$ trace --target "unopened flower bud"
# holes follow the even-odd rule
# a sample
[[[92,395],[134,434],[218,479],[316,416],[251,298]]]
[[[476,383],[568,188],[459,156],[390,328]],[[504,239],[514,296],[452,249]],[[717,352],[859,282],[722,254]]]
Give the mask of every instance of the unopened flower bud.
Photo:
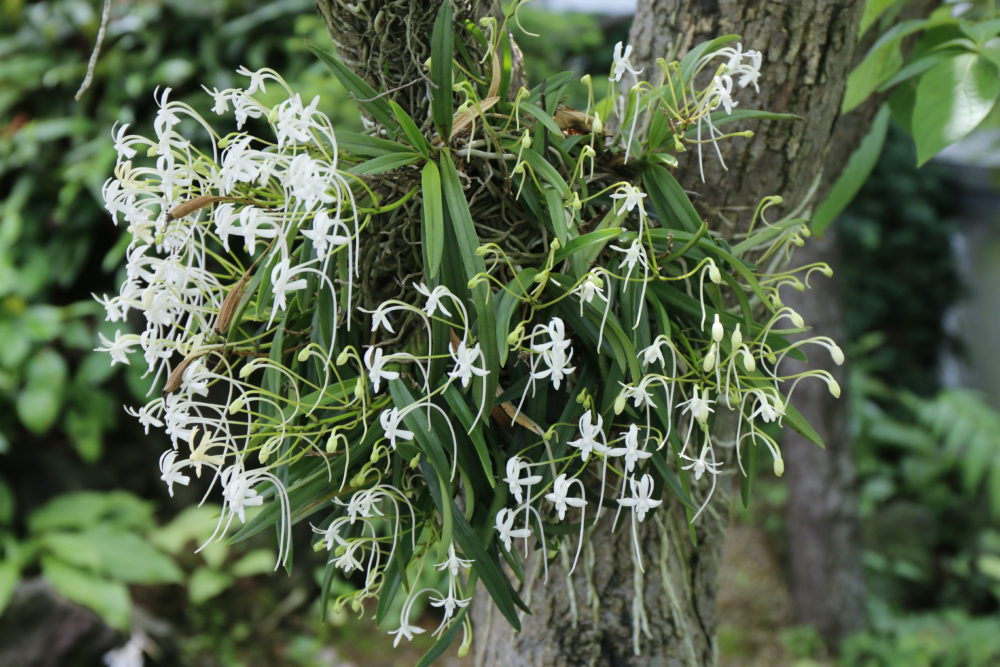
[[[712,326],[712,339],[717,343],[721,342],[724,335],[724,331],[723,326],[720,321],[719,315],[715,313],[714,318]]]
[[[304,362],[308,359],[312,352],[309,347],[304,347],[299,351],[297,355],[297,359],[300,363]]]
[[[845,359],[843,352],[840,347],[835,344],[832,344],[830,350],[832,360],[839,366],[843,364]]]
[[[242,394],[232,401],[228,407],[228,412],[231,414],[238,412],[243,408],[245,402],[244,400],[244,396]]]
[[[731,343],[733,350],[738,349],[742,344],[743,339],[742,338],[741,327],[740,323],[737,323],[733,332],[731,336]]]
[[[832,378],[827,381],[829,391],[835,398],[839,398],[841,394],[841,389],[838,382]]]
[[[801,315],[797,312],[793,310],[790,310],[790,318],[793,324],[797,328],[802,328],[806,325]]]
[[[622,413],[626,405],[627,397],[623,391],[616,398],[613,407],[614,413],[617,415]]]
[[[331,434],[326,443],[325,450],[328,453],[333,453],[337,450],[337,446],[339,438],[339,433],[335,431],[331,433]]]
[[[708,271],[709,277],[712,282],[716,284],[720,284],[722,280],[720,271],[716,265],[713,261],[709,260],[708,267]]]
[[[703,370],[707,373],[711,372],[715,367],[717,354],[716,353],[717,348],[714,342],[709,349],[708,353],[705,357],[703,363]]]
[[[783,476],[784,468],[784,464],[783,460],[780,456],[774,460],[773,465],[774,474],[779,477]]]
[[[508,335],[507,340],[508,345],[516,345],[520,341],[523,336],[523,324],[518,324],[512,332]]]
[[[530,148],[532,144],[532,140],[529,131],[525,130],[520,140],[520,144],[522,148],[526,149]]]
[[[747,372],[753,372],[756,366],[754,358],[747,347],[742,348],[743,364],[744,367]]]
[[[409,462],[409,466],[411,469],[415,469],[419,467],[420,460],[421,456],[418,452]]]
[[[599,114],[595,112],[593,116],[592,127],[593,133],[598,135],[602,134],[604,129],[602,121]]]

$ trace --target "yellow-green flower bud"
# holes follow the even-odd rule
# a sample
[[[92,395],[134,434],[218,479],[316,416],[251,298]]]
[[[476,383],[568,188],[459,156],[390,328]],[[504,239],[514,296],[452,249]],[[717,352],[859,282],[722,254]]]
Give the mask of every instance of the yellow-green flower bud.
[[[703,371],[707,373],[711,372],[715,367],[717,355],[717,348],[715,343],[713,343],[703,361]]]
[[[709,260],[708,267],[708,271],[709,277],[712,282],[716,284],[720,284],[722,280],[720,271],[716,265],[712,260]]]
[[[830,348],[831,358],[838,366],[843,364],[845,360],[843,352],[840,347],[833,343]]]
[[[712,326],[712,338],[715,343],[720,343],[724,335],[724,329],[722,325],[718,314],[714,314],[714,320]]]
[[[839,398],[841,394],[841,389],[838,382],[831,378],[827,382],[830,393],[836,398]]]

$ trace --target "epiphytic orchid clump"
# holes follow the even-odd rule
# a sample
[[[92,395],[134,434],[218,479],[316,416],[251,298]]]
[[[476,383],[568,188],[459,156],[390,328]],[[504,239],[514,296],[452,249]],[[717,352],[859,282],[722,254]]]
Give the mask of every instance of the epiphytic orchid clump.
[[[152,137],[114,129],[119,165],[104,189],[107,208],[131,236],[121,292],[100,300],[123,330],[101,344],[115,363],[143,363],[161,393],[129,411],[148,429],[163,429],[172,444],[159,459],[166,486],[198,485],[223,503],[214,538],[247,536],[277,525],[280,565],[291,562],[293,524],[309,523],[332,576],[350,577],[356,588],[335,604],[378,599],[376,618],[399,641],[425,631],[412,610],[425,602],[441,610],[435,634],[450,642],[462,627],[478,580],[515,626],[521,601],[504,571],[532,549],[565,556],[570,577],[602,513],[638,541],[637,525],[668,505],[696,520],[709,504],[720,478],[755,474],[758,457],[769,456],[778,475],[784,470],[776,430],[783,423],[813,434],[789,402],[799,381],[811,379],[840,390],[825,370],[785,377],[779,370],[781,358],[818,344],[842,362],[841,350],[826,337],[787,342],[805,323],[779,298],[782,285],[802,289],[821,264],[785,270],[791,251],[808,234],[802,218],[766,219],[777,197],[763,198],[738,243],[726,244],[698,215],[672,173],[677,153],[734,137],[720,132],[742,89],[759,86],[761,55],[727,38],[699,46],[682,59],[643,73],[629,63],[630,49],[617,45],[606,96],[597,102],[591,78],[560,74],[531,89],[511,90],[504,57],[484,66],[435,47],[427,109],[407,111],[372,89],[331,54],[317,52],[363,108],[369,133],[336,132],[317,97],[304,102],[275,71],[240,71],[250,79],[244,88],[208,91],[212,111],[204,115],[160,90]],[[487,52],[507,49],[504,27],[488,22],[466,28]],[[578,84],[589,102],[583,111],[561,106],[560,100]],[[257,95],[272,85],[285,90],[282,102],[266,107]],[[449,3],[444,3],[437,30],[452,30]],[[722,413],[737,426],[732,434],[715,427]],[[388,613],[396,598],[403,609],[398,619]]]

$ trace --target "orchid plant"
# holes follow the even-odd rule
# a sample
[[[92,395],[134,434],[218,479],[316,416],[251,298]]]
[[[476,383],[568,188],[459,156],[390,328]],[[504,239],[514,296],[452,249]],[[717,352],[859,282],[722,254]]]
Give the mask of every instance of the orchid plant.
[[[171,438],[159,464],[167,489],[195,484],[224,505],[212,540],[244,537],[276,527],[279,565],[291,565],[293,525],[309,522],[319,551],[328,552],[327,584],[337,571],[361,583],[335,605],[377,599],[376,620],[385,626],[393,603],[402,608],[393,643],[425,631],[410,611],[422,601],[441,609],[431,660],[464,628],[469,642],[467,607],[480,580],[502,614],[516,627],[524,604],[509,579],[530,549],[540,549],[543,563],[562,552],[571,577],[591,535],[628,523],[641,576],[637,527],[670,500],[696,521],[725,477],[739,473],[747,490],[763,456],[783,472],[777,427],[784,424],[817,438],[789,401],[800,381],[823,381],[836,396],[840,388],[825,370],[782,376],[780,359],[819,345],[842,362],[841,350],[827,337],[788,341],[805,323],[779,298],[782,285],[803,290],[813,272],[831,273],[825,264],[786,269],[792,250],[809,234],[801,217],[767,220],[773,196],[758,203],[745,235],[731,246],[697,213],[672,173],[678,152],[702,149],[745,133],[719,130],[760,79],[762,56],[727,36],[696,47],[679,62],[658,62],[655,71],[639,71],[629,61],[631,48],[617,45],[606,94],[598,101],[591,78],[562,73],[531,89],[512,90],[507,26],[490,19],[463,27],[488,55],[484,65],[455,50],[450,3],[444,3],[434,33],[426,109],[406,110],[373,89],[329,52],[315,52],[357,100],[369,132],[335,131],[318,98],[305,102],[274,70],[242,71],[246,87],[208,91],[212,112],[205,114],[157,90],[158,111],[150,137],[114,129],[119,164],[103,190],[107,208],[131,237],[121,293],[99,298],[120,333],[100,343],[115,363],[142,363],[161,392],[128,412]],[[583,111],[559,106],[569,88],[579,85],[590,101]],[[283,101],[268,107],[257,96],[273,85],[283,90]],[[725,413],[736,433],[715,427]],[[614,526],[596,522],[607,511],[615,514]],[[139,321],[142,333],[127,333],[129,318]],[[437,587],[424,579],[435,563]]]

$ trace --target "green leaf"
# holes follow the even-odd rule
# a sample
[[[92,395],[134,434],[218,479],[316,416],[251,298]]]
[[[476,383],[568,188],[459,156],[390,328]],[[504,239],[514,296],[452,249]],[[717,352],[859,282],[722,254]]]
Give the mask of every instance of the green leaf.
[[[351,167],[347,171],[352,174],[359,175],[378,174],[388,172],[401,167],[412,164],[421,159],[421,155],[414,153],[393,153],[376,157]]]
[[[798,410],[790,403],[785,406],[784,422],[803,437],[820,447],[826,449],[822,439],[815,430]]]
[[[2,478],[0,478],[0,526],[9,525],[15,515],[16,501],[13,491],[7,482]]]
[[[477,253],[480,242],[456,168],[449,155],[444,152],[441,164],[442,188],[450,225],[448,232],[453,237],[458,248],[459,260],[467,281],[480,274],[485,272],[485,261]],[[494,306],[490,301],[492,293],[487,284],[481,283],[471,289],[474,308],[478,322],[477,335],[484,354],[485,367],[490,373],[485,377],[475,383],[484,382],[487,400],[492,401],[498,381],[499,367]],[[456,293],[468,293],[469,288],[463,284]]]
[[[431,105],[432,117],[442,139],[446,145],[451,132],[451,125],[454,113],[452,91],[452,66],[454,33],[452,9],[450,0],[443,1],[432,31],[431,40],[431,81],[433,85]]]
[[[2,616],[4,610],[12,597],[20,577],[20,565],[19,561],[9,555],[0,562],[0,616]]]
[[[472,441],[486,478],[491,488],[495,488],[495,477],[489,451],[482,432],[482,423],[489,420],[489,414],[485,411],[476,426],[472,427],[473,421],[476,417],[457,387],[452,383],[444,393],[444,397],[447,402]]]
[[[146,528],[152,526],[152,505],[127,492],[122,491],[108,492],[98,492],[87,491],[63,494],[58,496],[31,514],[28,519],[29,530],[36,534],[44,531],[71,528],[81,529],[100,524],[128,527]]]
[[[803,117],[796,114],[773,112],[761,110],[747,109],[735,109],[728,113],[723,112],[712,115],[712,124],[717,127],[737,122],[744,122],[748,120],[764,120],[795,121],[804,120]],[[695,136],[697,129],[691,129],[688,133],[689,136]]]
[[[231,574],[205,567],[199,567],[191,576],[187,584],[187,589],[189,600],[196,605],[203,603],[223,592],[235,581]]]
[[[406,138],[414,148],[418,150],[424,157],[428,157],[430,152],[430,145],[422,134],[413,120],[395,101],[389,101],[390,107]]]
[[[268,549],[255,549],[245,555],[235,562],[230,570],[233,576],[238,577],[245,577],[269,573],[273,571],[276,560],[276,556],[274,552]]]
[[[436,278],[439,272],[444,246],[444,217],[440,173],[436,163],[429,161],[424,165],[422,172],[422,240],[425,265],[425,273],[428,279]]]
[[[869,27],[891,8],[901,2],[901,0],[867,0],[857,33],[859,38],[867,31]]]
[[[577,253],[586,250],[590,250],[589,256],[596,256],[608,242],[618,237],[624,230],[619,227],[612,227],[587,233],[572,239],[555,252],[555,264],[572,257]]]
[[[871,173],[881,153],[888,130],[890,114],[888,106],[883,105],[877,114],[868,133],[851,156],[846,166],[832,187],[828,195],[815,211],[811,223],[812,230],[820,236],[853,199],[860,190]]]
[[[904,63],[900,47],[902,39],[912,33],[925,28],[931,23],[925,19],[914,19],[899,23],[879,38],[862,60],[849,75],[842,105],[842,113],[847,113],[859,105],[884,82],[894,75]]]
[[[462,608],[456,615],[452,621],[452,625],[445,631],[422,657],[415,667],[428,667],[436,661],[454,641],[459,631],[463,629],[464,623],[464,618],[468,611],[468,608]]]
[[[526,112],[535,118],[546,128],[558,137],[563,137],[562,132],[558,125],[553,118],[542,109],[536,105],[526,101],[522,101],[519,106],[519,109]]]
[[[17,397],[16,410],[19,418],[27,429],[38,436],[48,431],[59,416],[67,374],[67,365],[61,355],[51,348],[45,347],[38,351],[30,360],[26,372],[27,381],[24,388]]]
[[[988,60],[973,54],[963,54],[938,64],[925,73],[918,82],[912,122],[913,134],[917,148],[917,164],[923,164],[942,149],[969,134],[993,110],[1000,87],[1000,77],[996,66]]]
[[[390,106],[384,97],[379,97],[377,92],[355,73],[334,54],[306,41],[308,48],[325,64],[353,98],[358,105],[381,125],[391,131],[396,127]]]
[[[209,538],[217,525],[220,508],[212,505],[201,505],[187,507],[182,511],[170,522],[154,531],[151,536],[151,542],[167,553],[176,555],[181,553],[189,545],[197,546]]]
[[[710,41],[700,43],[689,51],[680,62],[680,70],[683,84],[690,83],[693,77],[696,73],[696,68],[703,55],[712,53],[732,42],[740,39],[740,35],[730,34],[721,36]]]
[[[348,153],[363,157],[377,157],[397,153],[409,153],[413,151],[411,147],[397,142],[348,131],[339,131],[336,136],[338,147]]]
[[[651,167],[644,170],[643,175],[643,183],[655,211],[664,227],[683,230],[694,233],[703,225],[701,219],[689,198],[675,178],[666,168],[658,167]]]
[[[102,528],[80,534],[90,540],[101,556],[101,562],[99,570],[114,580],[128,583],[147,584],[175,583],[181,581],[183,574],[174,561],[156,549],[145,539],[133,533],[115,531]]]
[[[129,624],[130,599],[127,587],[123,583],[109,580],[80,570],[53,557],[43,557],[41,561],[42,574],[63,597],[92,609],[108,624],[122,631],[127,631]]]

